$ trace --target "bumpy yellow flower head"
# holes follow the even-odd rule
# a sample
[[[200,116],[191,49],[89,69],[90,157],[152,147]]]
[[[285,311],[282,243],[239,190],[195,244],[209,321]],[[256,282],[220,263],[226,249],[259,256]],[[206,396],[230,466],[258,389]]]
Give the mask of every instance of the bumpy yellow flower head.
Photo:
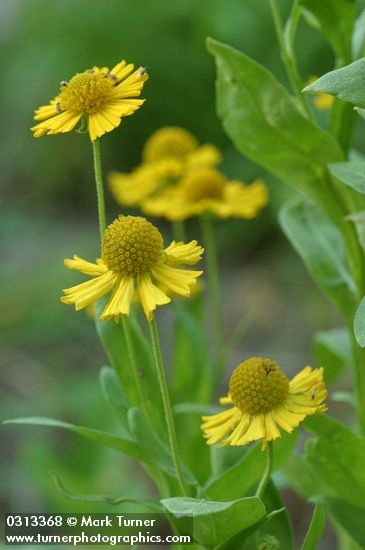
[[[198,148],[198,140],[189,132],[186,129],[178,127],[162,127],[153,133],[147,140],[143,148],[142,157],[143,162],[152,162],[159,161],[166,158],[178,158],[180,159],[188,155]]]
[[[118,204],[125,206],[139,206],[143,200],[157,192],[160,188],[176,184],[187,171],[193,168],[205,166],[216,166],[221,160],[221,154],[217,148],[211,144],[199,145],[195,137],[185,129],[178,127],[163,127],[152,134],[147,140],[142,152],[143,163],[130,173],[114,172],[110,173],[108,179],[109,187]]]
[[[152,319],[153,313],[157,306],[169,303],[172,295],[188,297],[202,271],[195,271],[179,268],[181,264],[194,265],[201,259],[203,249],[194,240],[187,244],[173,242],[164,250],[163,239],[159,230],[144,218],[132,216],[120,216],[110,224],[105,232],[102,245],[102,258],[97,260],[95,264],[74,256],[74,260],[66,259],[65,265],[95,278],[63,291],[65,295],[60,299],[63,303],[75,305],[77,311],[91,304],[112,290],[114,290],[100,318],[106,320],[113,318],[117,322],[121,314],[129,315],[132,302],[137,300],[141,303],[147,319]]]
[[[242,218],[254,218],[267,203],[268,197],[267,187],[262,180],[258,179],[248,186],[238,180],[227,181],[225,176],[215,168],[201,166],[189,171],[175,186],[162,189],[160,193],[143,201],[141,208],[145,214],[164,217],[170,221],[183,220],[187,218],[209,212],[221,218],[237,217]]]
[[[42,121],[32,128],[35,137],[72,131],[81,119],[85,117],[90,137],[92,141],[119,126],[122,117],[133,114],[145,100],[134,99],[140,95],[144,83],[148,78],[146,71],[142,66],[134,72],[134,64],[128,64],[123,60],[110,70],[106,67],[95,67],[82,73],[78,73],[67,82],[61,82],[59,94],[47,106],[43,106],[35,111],[35,120]]]
[[[332,95],[324,93],[316,93],[313,100],[315,106],[320,110],[327,110],[331,109],[332,106],[334,101],[334,97]],[[306,87],[307,86],[313,83],[317,80],[318,80],[318,77],[314,75],[310,76],[310,77],[306,83]]]
[[[267,442],[281,437],[279,427],[290,433],[297,427],[306,416],[328,410],[323,403],[327,396],[327,392],[323,379],[323,368],[313,370],[307,366],[290,381],[286,377],[276,362],[266,358],[254,357],[240,364],[233,372],[229,384],[229,395],[221,399],[221,404],[227,405],[232,403],[232,408],[216,415],[203,417],[202,429],[208,444],[215,444],[221,441],[223,446],[230,445],[234,446],[243,445],[262,439],[262,450],[266,448]]]

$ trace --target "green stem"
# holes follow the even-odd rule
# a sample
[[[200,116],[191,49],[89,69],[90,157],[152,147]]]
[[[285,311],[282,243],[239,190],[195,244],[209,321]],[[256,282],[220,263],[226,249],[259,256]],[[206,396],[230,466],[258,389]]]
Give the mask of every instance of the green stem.
[[[94,169],[96,186],[99,227],[101,243],[102,243],[103,238],[106,227],[105,216],[105,209],[104,192],[101,165],[100,142],[101,140],[97,139],[92,142],[93,151]]]
[[[201,224],[207,269],[207,277],[209,290],[212,301],[214,322],[216,346],[217,363],[217,376],[220,376],[224,366],[224,360],[223,362],[224,353],[223,346],[224,348],[222,313],[221,308],[219,275],[215,240],[212,225],[208,216],[201,216],[200,220]]]
[[[287,74],[294,93],[297,97],[305,112],[310,119],[314,118],[308,102],[308,98],[302,94],[303,85],[298,73],[294,48],[294,41],[295,31],[299,18],[301,8],[298,2],[295,2],[293,8],[290,18],[291,25],[288,25],[286,33],[282,22],[278,1],[276,0],[270,0],[270,5],[277,37],[279,44],[281,56],[284,63]]]
[[[261,499],[262,499],[264,493],[272,471],[273,463],[273,442],[269,441],[267,446],[266,455],[266,467],[257,489],[255,495]]]
[[[185,226],[183,220],[177,220],[173,222],[172,223],[173,237],[176,242],[185,242],[186,238]]]
[[[144,397],[140,376],[140,372],[138,368],[135,351],[134,344],[131,333],[129,319],[127,319],[125,315],[121,315],[121,322],[124,335],[126,342],[127,349],[129,358],[129,362],[134,379],[138,397],[138,403],[140,407],[144,410],[146,416],[147,422],[150,418],[150,413],[146,406],[146,400]]]
[[[166,377],[163,365],[162,355],[160,345],[157,326],[155,319],[153,318],[149,323],[150,332],[153,350],[153,354],[159,382],[160,388],[164,409],[166,422],[167,426],[169,443],[178,481],[182,493],[185,497],[187,494],[187,488],[183,476],[181,467],[173,416]]]
[[[354,363],[355,379],[355,390],[357,402],[357,416],[360,432],[363,435],[365,435],[365,349],[361,348],[358,344],[354,336],[352,336],[353,348]],[[353,328],[352,321],[349,327],[350,334],[353,334]]]

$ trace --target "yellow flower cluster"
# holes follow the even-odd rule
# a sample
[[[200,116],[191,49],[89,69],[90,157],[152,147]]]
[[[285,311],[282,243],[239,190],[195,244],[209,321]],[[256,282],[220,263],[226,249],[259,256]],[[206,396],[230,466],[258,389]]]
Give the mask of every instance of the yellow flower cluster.
[[[236,180],[229,181],[216,167],[222,159],[218,149],[210,144],[200,145],[193,135],[184,129],[177,127],[166,127],[158,130],[147,140],[142,153],[142,164],[130,173],[113,172],[109,176],[109,187],[118,204],[125,206],[138,206],[147,215],[160,216],[172,221],[182,220],[209,212],[220,218],[238,217],[243,218],[253,218],[266,205],[268,198],[267,188],[263,181],[259,179],[248,185]]]

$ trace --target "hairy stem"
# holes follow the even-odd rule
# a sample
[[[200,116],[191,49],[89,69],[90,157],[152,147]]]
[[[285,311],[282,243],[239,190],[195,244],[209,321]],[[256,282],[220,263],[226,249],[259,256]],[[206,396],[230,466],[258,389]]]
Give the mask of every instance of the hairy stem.
[[[272,471],[273,463],[273,441],[268,441],[266,453],[266,466],[264,472],[257,489],[255,495],[256,496],[262,499],[264,493]]]
[[[106,227],[105,214],[105,210],[104,191],[101,164],[100,144],[100,140],[98,138],[92,142],[93,152],[94,169],[96,186],[97,196],[97,201],[98,215],[100,236],[101,244],[103,239],[103,238]]]

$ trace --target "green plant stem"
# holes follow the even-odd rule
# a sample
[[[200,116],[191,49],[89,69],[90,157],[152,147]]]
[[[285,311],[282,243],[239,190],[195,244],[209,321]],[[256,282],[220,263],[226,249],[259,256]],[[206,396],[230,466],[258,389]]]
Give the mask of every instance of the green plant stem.
[[[352,336],[353,348],[354,363],[355,377],[355,389],[357,404],[357,416],[359,428],[362,435],[365,435],[365,349],[361,348],[358,344],[354,336]],[[349,327],[350,334],[353,334],[353,324],[352,321]]]
[[[285,33],[281,17],[278,0],[270,0],[270,5],[277,37],[279,44],[281,56],[291,85],[294,92],[308,117],[308,118],[313,119],[313,114],[310,108],[307,97],[302,94],[302,90],[303,86],[297,70],[296,58],[293,46],[296,26],[298,22],[301,8],[298,2],[295,2],[290,18],[293,23],[292,24]],[[286,36],[290,39],[285,40]]]
[[[183,220],[179,220],[172,222],[173,237],[176,242],[184,242],[186,239],[185,225]]]
[[[273,441],[268,441],[266,453],[266,466],[264,472],[257,489],[255,495],[261,499],[262,499],[264,493],[272,471],[273,463]]]
[[[97,196],[98,217],[99,223],[100,239],[102,244],[103,237],[106,227],[105,214],[105,210],[104,191],[101,164],[100,144],[100,140],[97,139],[92,142],[93,152],[94,169],[96,186]]]
[[[146,416],[147,422],[150,418],[150,412],[146,406],[146,399],[144,399],[143,391],[141,383],[140,374],[137,363],[134,345],[131,333],[129,319],[127,319],[125,315],[121,315],[121,322],[127,348],[131,370],[133,375],[138,397],[139,406],[144,410]]]
[[[188,494],[181,467],[173,416],[167,381],[164,369],[157,325],[154,318],[149,321],[149,325],[153,351],[154,360],[157,372],[160,388],[164,409],[166,422],[167,426],[169,443],[178,481],[182,493],[185,497]]]
[[[201,216],[200,220],[203,237],[203,242],[205,250],[205,254],[207,269],[207,276],[209,291],[211,296],[212,302],[215,334],[217,363],[217,378],[221,375],[224,365],[224,350],[223,327],[221,306],[220,293],[220,286],[216,247],[212,224],[208,216]]]

